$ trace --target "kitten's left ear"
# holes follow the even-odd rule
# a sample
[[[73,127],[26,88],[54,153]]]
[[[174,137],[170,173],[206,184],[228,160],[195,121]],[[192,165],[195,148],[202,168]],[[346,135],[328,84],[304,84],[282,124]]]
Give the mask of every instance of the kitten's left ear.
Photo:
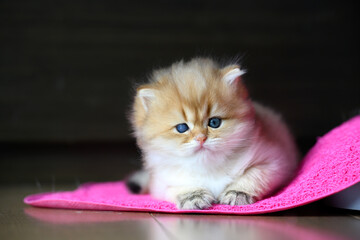
[[[233,65],[226,67],[221,70],[222,72],[222,79],[226,84],[232,88],[236,89],[236,90],[240,96],[244,99],[248,99],[249,96],[246,88],[245,85],[240,82],[241,78],[241,75],[245,74],[246,72],[245,70],[241,70],[239,66],[237,65]]]
[[[229,85],[237,84],[235,83],[241,78],[239,77],[247,72],[245,70],[241,70],[239,66],[235,65],[233,65],[231,66],[226,67],[221,70],[223,76],[222,79],[224,81]]]

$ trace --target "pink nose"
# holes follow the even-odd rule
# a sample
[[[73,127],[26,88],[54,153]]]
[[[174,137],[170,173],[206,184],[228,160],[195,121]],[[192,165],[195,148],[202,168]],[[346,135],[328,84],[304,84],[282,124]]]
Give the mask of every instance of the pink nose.
[[[198,135],[195,140],[198,141],[202,146],[203,144],[207,139],[208,138],[204,135]]]

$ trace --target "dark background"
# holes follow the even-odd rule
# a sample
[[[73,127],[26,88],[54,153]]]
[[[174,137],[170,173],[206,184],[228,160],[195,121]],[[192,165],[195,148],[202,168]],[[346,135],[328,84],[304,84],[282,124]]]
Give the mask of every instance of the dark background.
[[[130,128],[126,116],[132,99],[134,82],[142,82],[152,69],[168,65],[177,60],[200,56],[211,56],[221,59],[241,58],[242,65],[248,70],[244,80],[253,98],[281,112],[293,131],[304,154],[315,142],[317,138],[358,112],[360,106],[359,51],[359,10],[354,1],[327,1],[323,0],[277,1],[256,0],[252,1],[102,1],[83,0],[63,1],[44,0],[38,1],[0,0],[0,182],[72,182],[115,180],[122,178],[130,171],[139,166],[139,153],[130,134]]]

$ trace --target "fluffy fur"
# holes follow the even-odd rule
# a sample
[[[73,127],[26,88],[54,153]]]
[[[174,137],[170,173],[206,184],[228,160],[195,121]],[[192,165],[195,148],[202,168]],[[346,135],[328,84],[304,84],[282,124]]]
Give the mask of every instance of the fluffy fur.
[[[196,58],[188,62],[179,61],[167,68],[154,71],[150,78],[150,82],[138,88],[133,107],[131,120],[136,138],[139,146],[142,151],[145,171],[132,177],[129,182],[133,183],[140,179],[143,190],[148,189],[154,197],[176,203],[179,209],[202,209],[210,207],[214,203],[237,205],[250,204],[267,196],[287,181],[293,174],[297,161],[297,150],[293,140],[287,128],[278,115],[271,110],[251,101],[241,80],[243,72],[237,64],[222,67],[211,59]],[[220,127],[212,128],[208,126],[209,119],[216,116],[222,120]],[[189,130],[180,134],[176,129],[176,124],[187,123]],[[148,179],[145,183],[142,179]]]

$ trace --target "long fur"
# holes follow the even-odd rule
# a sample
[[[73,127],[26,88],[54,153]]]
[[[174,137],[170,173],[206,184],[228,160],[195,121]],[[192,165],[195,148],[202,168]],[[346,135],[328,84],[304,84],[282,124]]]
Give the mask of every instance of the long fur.
[[[167,68],[154,71],[150,78],[150,82],[139,87],[134,101],[131,121],[138,144],[143,153],[144,172],[149,180],[145,185],[142,180],[142,187],[149,190],[154,197],[176,203],[179,208],[186,209],[200,209],[207,208],[216,202],[233,205],[250,204],[267,196],[284,184],[292,175],[297,164],[297,150],[291,135],[279,116],[270,109],[251,101],[240,76],[245,72],[236,64],[221,66],[210,59],[196,58],[188,62],[179,61]],[[223,120],[219,128],[212,128],[208,126],[209,118],[218,117]],[[181,123],[186,123],[190,129],[184,133],[177,132],[175,126]],[[200,136],[205,136],[206,141],[202,143],[196,140]],[[131,182],[136,182],[136,178],[132,178]]]

